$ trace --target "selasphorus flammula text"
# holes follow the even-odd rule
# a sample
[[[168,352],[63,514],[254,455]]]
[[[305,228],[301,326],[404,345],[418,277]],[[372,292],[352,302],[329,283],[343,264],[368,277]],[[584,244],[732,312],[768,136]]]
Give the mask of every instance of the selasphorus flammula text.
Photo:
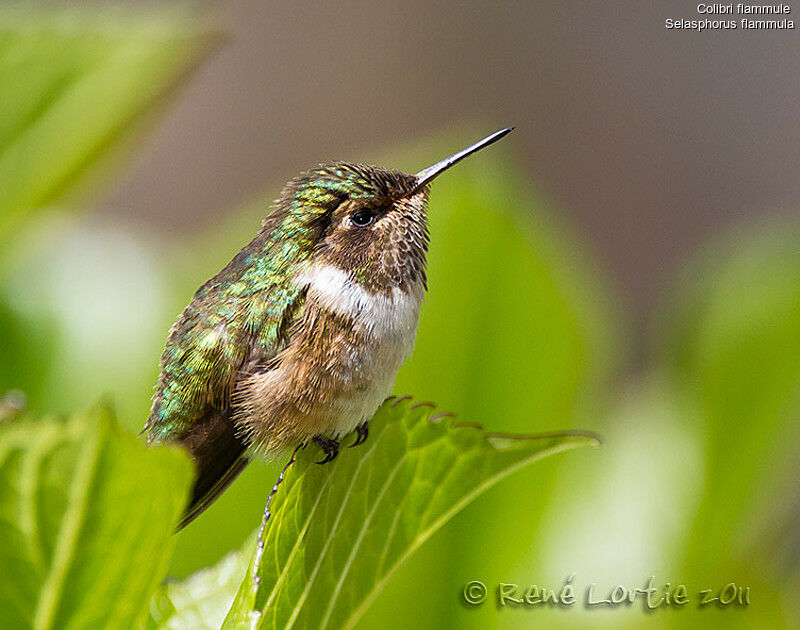
[[[271,453],[312,441],[324,451],[323,463],[336,458],[342,436],[356,430],[354,446],[368,439],[368,421],[392,389],[396,373],[412,349],[426,283],[426,254],[429,240],[426,215],[430,181],[457,162],[508,134],[513,128],[503,129],[414,175],[371,166],[341,162],[323,165],[289,181],[257,235],[219,273],[202,285],[169,332],[151,413],[144,429],[150,443],[177,442],[187,449],[195,462],[198,476],[181,527],[197,516],[231,483],[256,453]]]

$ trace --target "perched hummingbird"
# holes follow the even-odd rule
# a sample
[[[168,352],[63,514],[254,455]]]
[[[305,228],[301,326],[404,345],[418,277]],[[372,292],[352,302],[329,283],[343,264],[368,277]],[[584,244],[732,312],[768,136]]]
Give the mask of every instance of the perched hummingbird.
[[[220,272],[201,286],[169,332],[151,412],[144,428],[149,443],[179,442],[194,459],[197,474],[192,496],[180,527],[194,519],[236,478],[254,454],[266,454],[312,442],[324,451],[323,464],[336,458],[342,436],[357,431],[353,447],[367,440],[369,419],[391,391],[397,370],[412,350],[426,282],[426,254],[429,241],[426,212],[430,181],[457,162],[511,132],[508,127],[414,175],[371,166],[341,162],[322,165],[288,182],[257,235]]]

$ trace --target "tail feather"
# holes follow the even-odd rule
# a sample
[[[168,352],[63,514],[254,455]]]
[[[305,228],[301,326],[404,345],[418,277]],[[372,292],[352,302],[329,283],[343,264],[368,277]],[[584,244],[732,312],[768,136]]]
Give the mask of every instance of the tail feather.
[[[229,410],[214,410],[198,421],[178,440],[190,453],[194,461],[197,473],[190,501],[176,530],[182,529],[208,508],[249,463],[249,459],[246,454],[247,444],[237,435]]]

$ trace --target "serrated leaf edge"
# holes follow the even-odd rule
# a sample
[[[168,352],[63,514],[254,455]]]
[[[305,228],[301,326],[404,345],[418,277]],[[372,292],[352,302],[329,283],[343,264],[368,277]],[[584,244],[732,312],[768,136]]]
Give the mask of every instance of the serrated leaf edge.
[[[557,432],[560,436],[582,438],[586,440],[565,441],[546,450],[539,451],[509,467],[505,468],[495,475],[488,478],[471,492],[465,495],[438,519],[433,522],[410,544],[406,550],[386,572],[382,578],[378,579],[359,605],[341,627],[348,630],[354,627],[395,572],[412,554],[452,517],[472,501],[489,488],[514,472],[534,462],[547,456],[588,445],[597,445],[599,437],[589,432],[578,432],[580,435],[574,435],[570,432]],[[546,437],[558,437],[554,434],[540,434]],[[539,436],[531,435],[526,439],[539,439]],[[484,438],[491,434],[483,434]]]

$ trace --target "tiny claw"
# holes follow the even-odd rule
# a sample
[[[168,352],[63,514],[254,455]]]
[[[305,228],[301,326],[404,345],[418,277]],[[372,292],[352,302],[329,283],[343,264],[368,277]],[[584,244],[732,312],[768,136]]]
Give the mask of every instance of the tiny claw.
[[[352,448],[364,443],[367,439],[369,434],[369,425],[367,420],[356,427],[357,435],[354,443],[349,446]]]
[[[313,438],[313,442],[324,452],[325,456],[324,458],[316,463],[321,465],[329,462],[336,458],[339,451],[340,443],[333,439],[322,435],[318,435]]]

